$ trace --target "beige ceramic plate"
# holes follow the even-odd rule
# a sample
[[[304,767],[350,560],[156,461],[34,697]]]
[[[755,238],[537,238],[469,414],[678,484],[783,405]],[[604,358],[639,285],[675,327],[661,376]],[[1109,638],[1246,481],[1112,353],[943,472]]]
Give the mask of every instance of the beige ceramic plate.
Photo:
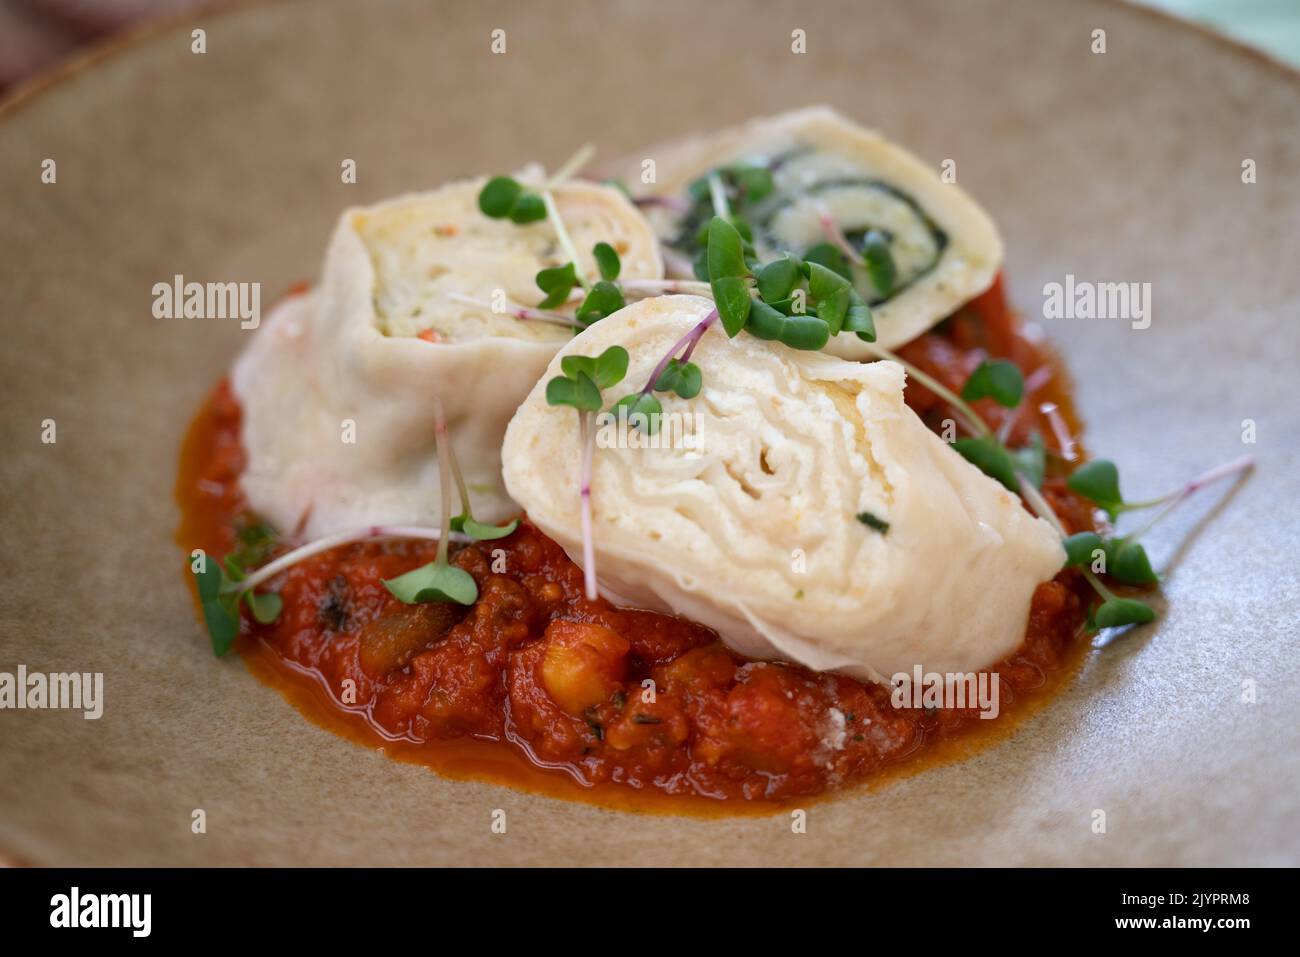
[[[104,672],[106,709],[98,722],[68,712],[0,711],[0,848],[16,859],[47,864],[695,864],[1300,863],[1300,669],[1297,665],[1300,301],[1300,81],[1278,66],[1199,31],[1123,5],[1072,2],[730,3],[681,0],[610,4],[391,2],[380,5],[337,2],[260,4],[153,32],[21,99],[0,115],[0,312],[4,319],[0,571],[0,669]],[[1064,277],[1152,283],[1153,323],[1140,332],[1119,321],[1046,322],[1076,374],[1092,449],[1123,463],[1129,492],[1152,495],[1210,465],[1253,451],[1261,467],[1219,511],[1222,488],[1191,506],[1150,540],[1158,565],[1177,559],[1161,621],[1093,652],[1073,686],[1011,738],[967,761],[812,807],[806,834],[792,834],[788,818],[704,820],[626,815],[474,783],[447,781],[319,730],[234,660],[214,661],[184,588],[171,494],[180,439],[190,417],[245,340],[235,323],[152,319],[152,284],[172,278],[261,281],[268,296],[315,272],[338,210],[461,175],[560,160],[589,138],[609,157],[700,129],[824,100],[931,159],[955,158],[960,182],[990,210],[1006,235],[1011,296],[1030,313],[1040,311],[1043,284]],[[207,54],[190,53],[192,27],[207,28]],[[489,54],[491,29],[507,30],[507,54]],[[343,159],[357,160],[359,183],[340,184]],[[806,30],[808,54],[791,54],[791,30]],[[42,159],[57,160],[57,184],[41,184]],[[207,834],[190,833],[193,809],[207,811]],[[507,834],[489,830],[494,808],[507,811]],[[1107,53],[1090,52],[1092,30],[1106,30]],[[42,420],[57,421],[57,443],[41,443]],[[1258,442],[1242,448],[1244,419],[1254,420]],[[1258,183],[1242,184],[1245,158],[1256,160]]]

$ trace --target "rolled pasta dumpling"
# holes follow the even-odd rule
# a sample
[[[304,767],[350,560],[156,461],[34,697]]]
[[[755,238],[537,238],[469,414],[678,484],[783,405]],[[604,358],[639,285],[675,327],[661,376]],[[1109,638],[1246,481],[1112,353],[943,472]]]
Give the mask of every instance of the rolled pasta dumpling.
[[[567,325],[513,316],[511,305],[533,305],[543,296],[534,283],[538,271],[568,261],[548,220],[523,225],[486,217],[477,206],[484,180],[473,180],[343,213],[331,242],[318,290],[286,300],[273,311],[234,366],[232,384],[243,410],[242,437],[248,458],[242,484],[251,507],[281,530],[312,538],[371,524],[437,523],[441,515],[434,423],[434,396],[445,407],[451,441],[466,479],[476,518],[496,522],[517,512],[501,484],[500,443],[511,415],[574,329]],[[590,249],[605,241],[620,251],[624,277],[654,279],[663,277],[657,241],[646,221],[618,190],[592,183],[572,181],[553,190],[556,203],[588,276],[597,272]],[[541,173],[530,169],[518,179],[537,189]],[[572,303],[558,310],[572,316]]]
[[[691,358],[702,372],[703,390],[690,401],[660,392],[665,416],[684,416],[672,433],[690,438],[674,448],[659,443],[598,441],[592,467],[593,538],[601,589],[612,600],[674,612],[710,626],[735,650],[751,657],[778,658],[878,681],[920,665],[928,671],[965,672],[993,664],[1023,642],[1033,589],[1059,571],[1065,556],[1055,531],[931,432],[903,402],[904,370],[894,362],[857,363],[740,335],[730,340],[715,323],[701,338]],[[645,384],[657,362],[712,310],[711,300],[674,295],[638,302],[592,326],[566,345],[511,421],[502,453],[506,487],[537,525],[581,564],[579,421],[572,409],[547,405],[546,385],[567,355],[595,356],[618,344],[631,354],[625,381],[604,395],[603,409]]]
[[[722,205],[751,228],[756,254],[765,262],[784,253],[815,260],[849,277],[872,309],[879,344],[890,349],[908,342],[987,289],[1000,269],[1004,247],[992,221],[956,184],[942,181],[939,168],[927,165],[911,153],[823,106],[753,120],[731,129],[649,149],[614,170],[630,183],[639,184],[646,159],[654,160],[655,182],[640,188],[650,191],[647,214],[664,244],[670,273],[682,276],[701,260],[702,228]],[[826,351],[848,358],[868,358],[871,354],[855,336],[835,336]]]

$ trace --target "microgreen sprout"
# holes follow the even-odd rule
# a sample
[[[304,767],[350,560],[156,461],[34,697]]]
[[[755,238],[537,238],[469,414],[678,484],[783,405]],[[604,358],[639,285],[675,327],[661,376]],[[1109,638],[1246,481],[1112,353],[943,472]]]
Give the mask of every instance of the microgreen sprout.
[[[282,607],[276,594],[255,594],[254,590],[304,560],[335,548],[361,541],[387,539],[422,539],[437,540],[442,536],[439,529],[420,526],[375,525],[331,535],[300,546],[259,567],[254,572],[233,574],[230,566],[234,553],[221,563],[205,559],[203,570],[197,573],[200,599],[214,651],[219,657],[228,651],[238,633],[240,598],[260,622],[267,625],[277,618]],[[452,540],[469,541],[465,536],[451,535]]]
[[[984,360],[969,377],[962,390],[961,397],[967,402],[973,402],[983,398],[991,398],[998,404],[1008,409],[1014,409],[1019,406],[1024,393],[1025,386],[1023,377],[1018,367],[1012,362],[1005,360]]]
[[[852,279],[851,266],[855,263],[863,268],[880,298],[888,298],[895,288],[897,271],[888,236],[879,229],[868,229],[863,233],[861,253],[853,246],[830,211],[822,207],[818,215],[818,222],[828,242],[815,245],[805,252],[805,258],[817,261],[846,279]]]
[[[1068,567],[1078,567],[1101,600],[1089,615],[1090,628],[1112,627],[1153,621],[1153,609],[1137,599],[1117,597],[1104,584],[1093,569],[1094,562],[1109,577],[1122,584],[1137,586],[1156,585],[1159,580],[1139,539],[1159,520],[1189,495],[1208,484],[1251,468],[1252,461],[1246,457],[1213,469],[1167,495],[1140,502],[1126,502],[1120,492],[1118,469],[1108,460],[1095,460],[1078,467],[1066,482],[1067,487],[1096,504],[1114,520],[1121,512],[1165,504],[1166,508],[1142,529],[1129,535],[1107,538],[1090,531],[1069,535],[1039,489],[1045,472],[1046,453],[1041,436],[1035,434],[1027,447],[1011,450],[968,403],[988,397],[1005,408],[1018,408],[1029,391],[1015,365],[998,359],[981,364],[968,379],[959,395],[894,353],[873,344],[867,347],[876,357],[899,362],[911,377],[949,405],[957,413],[972,436],[955,440],[953,448],[992,478],[1021,495],[1035,513],[1049,522],[1061,537]],[[1052,424],[1058,438],[1066,434],[1062,458],[1070,462],[1074,450],[1062,421]],[[1055,406],[1045,402],[1043,411],[1052,423],[1052,412],[1059,416]]]
[[[710,296],[712,291],[708,282],[688,280],[621,280],[620,285],[626,295],[645,296],[654,296],[668,294],[688,294]]]
[[[615,413],[625,415],[628,422],[652,435],[656,431],[662,407],[654,392],[674,392],[685,399],[693,398],[702,388],[702,375],[698,367],[690,360],[698,343],[711,326],[719,320],[719,311],[716,307],[672,345],[655,366],[641,390],[624,396],[612,407]]]
[[[878,297],[887,299],[897,288],[897,269],[887,232],[867,228],[856,248],[827,209],[818,212],[825,241],[806,249],[801,260],[788,252],[767,263],[759,262],[743,209],[773,192],[772,163],[739,163],[713,170],[688,186],[690,201],[676,247],[700,249],[693,267],[699,281],[619,280],[621,262],[611,245],[599,242],[592,251],[601,279],[589,285],[547,189],[540,194],[569,262],[539,272],[536,283],[545,295],[538,310],[548,310],[569,302],[575,287],[585,293],[575,315],[581,328],[624,307],[626,296],[681,292],[712,296],[716,307],[667,351],[640,390],[623,396],[612,408],[653,433],[662,407],[654,392],[670,392],[689,400],[702,391],[702,371],[689,359],[708,328],[718,321],[732,339],[743,331],[799,350],[817,351],[842,332],[853,332],[877,358],[898,362],[911,378],[950,406],[969,435],[954,440],[954,450],[1010,491],[1017,494],[1062,537],[1067,567],[1078,567],[1102,600],[1089,612],[1089,627],[1113,627],[1153,620],[1154,612],[1142,601],[1114,596],[1091,567],[1100,555],[1106,575],[1123,584],[1145,586],[1159,581],[1138,538],[1192,491],[1213,480],[1249,467],[1248,459],[1219,468],[1171,494],[1143,502],[1124,502],[1114,465],[1102,459],[1080,466],[1067,481],[1068,487],[1103,508],[1113,520],[1122,512],[1166,503],[1166,509],[1137,534],[1107,539],[1091,531],[1069,536],[1040,490],[1046,476],[1047,450],[1041,434],[1034,430],[1025,446],[1010,449],[1007,443],[1028,396],[1051,379],[1050,367],[1038,368],[1028,382],[1015,362],[987,359],[969,376],[959,394],[889,350],[876,346],[871,309],[853,284],[853,268],[864,270]],[[599,357],[565,357],[563,375],[547,383],[547,401],[553,405],[569,405],[577,409],[583,450],[581,497],[587,596],[597,597],[591,523],[591,477],[596,413],[602,408],[602,392],[626,375],[627,352],[614,346]],[[509,216],[522,195],[496,179],[486,186],[479,202],[487,215]],[[1065,462],[1078,458],[1064,418],[1052,402],[1040,404]],[[985,398],[1009,411],[995,432],[972,406]],[[883,534],[890,525],[864,511],[857,520]],[[651,199],[633,202],[681,209],[680,201]]]
[[[595,150],[588,145],[582,148],[568,161],[543,186],[540,193],[527,190],[511,176],[496,176],[489,179],[480,192],[478,200],[480,210],[491,218],[508,218],[513,222],[522,225],[542,220],[551,215],[558,217],[547,200],[550,192],[568,180],[589,162]]]
[[[603,404],[602,391],[618,384],[626,376],[630,356],[622,346],[611,346],[597,357],[572,355],[561,358],[562,375],[549,380],[546,389],[547,403],[553,406],[571,406],[578,412],[582,458],[580,466],[580,515],[583,543],[584,586],[587,599],[594,601],[598,596],[591,509],[593,462],[596,430],[595,419]]]
[[[1068,425],[1056,404],[1051,402],[1045,402],[1040,405],[1040,411],[1047,419],[1058,444],[1061,457],[1068,462],[1074,462],[1078,456],[1075,443],[1069,431]]]
[[[620,258],[616,250],[609,243],[601,241],[595,244],[593,248],[593,257],[596,262],[602,279],[611,282],[616,281],[619,277],[621,266]]]
[[[707,176],[711,201],[715,216],[728,220],[732,217],[730,207],[721,175],[717,170]]]
[[[567,258],[566,262],[555,268],[542,270],[537,277],[538,284],[547,295],[539,308],[550,309],[565,302],[575,284],[587,291],[590,285],[553,195],[554,191],[570,179],[590,161],[595,150],[588,145],[583,147],[534,193],[526,189],[514,178],[507,176],[496,176],[489,179],[479,193],[478,204],[481,211],[490,218],[508,218],[521,225],[549,218],[559,244]],[[604,247],[613,252],[612,247],[602,243]],[[602,275],[606,267],[601,263]]]
[[[580,328],[578,323],[572,318],[560,313],[518,306],[511,304],[510,308],[504,313],[520,320],[531,320],[547,322],[575,329]],[[467,305],[475,306],[490,311],[494,311],[493,303],[458,293],[449,293],[447,298],[452,301]]]
[[[513,533],[519,524],[519,519],[514,519],[500,526],[478,521],[473,517],[469,491],[462,472],[449,439],[446,435],[446,424],[442,417],[440,401],[435,398],[437,413],[436,430],[441,430],[450,467],[460,502],[461,512],[450,519],[450,530],[464,535],[469,539],[475,541],[485,541],[503,538]],[[449,499],[444,495],[442,510],[447,511],[449,507]]]
[[[687,189],[689,197],[698,204],[707,198],[714,215],[732,219],[732,211],[760,202],[772,193],[775,187],[771,163],[761,160],[739,162],[713,170],[691,183]]]
[[[521,225],[538,221],[547,217],[547,210],[542,197],[525,190],[517,180],[507,176],[497,176],[488,180],[479,195],[479,209],[490,218],[508,218],[513,222]]]
[[[888,297],[894,290],[897,272],[888,237],[880,231],[872,229],[867,231],[864,237],[863,256],[868,275],[880,297]]]
[[[229,557],[221,563],[205,556],[196,574],[199,597],[214,652],[219,657],[228,652],[239,632],[240,610],[241,603],[247,606],[256,620],[266,625],[277,619],[284,605],[281,597],[274,593],[256,593],[251,587],[240,588],[247,576],[240,564]]]
[[[818,263],[797,260],[788,253],[764,265],[753,259],[751,247],[734,225],[722,217],[713,217],[708,226],[706,254],[709,282],[725,331],[732,338],[744,330],[761,339],[779,341],[792,348],[814,352],[824,347],[831,336],[851,331],[864,341],[875,341],[875,331],[869,307],[846,278]]]
[[[399,600],[408,604],[428,602],[452,602],[470,606],[478,597],[477,583],[469,573],[449,563],[449,545],[454,524],[470,538],[499,538],[513,531],[517,520],[502,529],[474,522],[471,514],[468,495],[449,439],[445,414],[440,399],[435,395],[432,399],[435,418],[435,439],[439,470],[441,528],[435,560],[395,578],[383,580],[384,585]],[[461,499],[462,514],[453,519],[450,509],[453,470]]]
[[[298,547],[266,563],[275,539],[267,526],[249,526],[239,532],[240,547],[219,563],[205,558],[196,574],[199,596],[214,652],[220,657],[228,652],[238,634],[241,604],[246,605],[256,622],[272,624],[282,612],[284,602],[278,593],[257,593],[256,588],[304,560],[341,546],[367,540],[394,538],[437,540],[438,550],[434,561],[383,583],[403,603],[439,601],[470,605],[478,598],[477,584],[467,572],[449,564],[449,543],[500,539],[512,533],[519,524],[515,519],[499,527],[473,518],[468,489],[447,434],[447,424],[440,400],[434,396],[435,436],[440,475],[442,527],[376,525],[328,536]],[[450,511],[453,476],[462,512],[453,517]],[[261,565],[255,572],[247,571],[252,565]]]
[[[554,199],[552,192],[548,189],[543,192],[542,197],[547,215],[551,222],[555,232],[557,240],[573,268],[578,284],[585,289],[589,287],[589,281],[579,262],[576,248],[568,232]]]

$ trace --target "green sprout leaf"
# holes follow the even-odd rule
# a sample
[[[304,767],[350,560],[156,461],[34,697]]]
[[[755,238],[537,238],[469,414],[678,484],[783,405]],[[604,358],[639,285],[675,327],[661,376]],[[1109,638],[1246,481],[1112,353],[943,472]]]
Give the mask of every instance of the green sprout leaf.
[[[602,278],[609,281],[617,280],[621,270],[620,258],[616,250],[608,242],[598,242],[593,249],[593,254]]]
[[[953,443],[952,448],[987,475],[1003,484],[1008,490],[1018,493],[1018,485],[1014,462],[1009,452],[992,435],[976,438],[962,438]]]
[[[698,395],[702,387],[702,374],[698,366],[690,362],[683,363],[675,358],[669,361],[668,365],[654,385],[654,390],[662,392],[674,392],[684,399],[690,399]]]
[[[522,193],[515,201],[509,212],[509,218],[515,223],[521,225],[539,221],[546,219],[548,214],[543,200],[540,196],[530,193]]]
[[[478,199],[479,208],[488,217],[498,219],[508,217],[517,224],[525,224],[546,218],[547,214],[544,202],[540,196],[526,192],[516,180],[507,176],[499,176],[489,179],[480,192]]]
[[[502,218],[508,216],[511,210],[522,191],[520,184],[509,176],[498,176],[489,179],[479,194],[478,201],[480,210],[486,215],[492,218]]]
[[[855,289],[849,288],[849,305],[842,323],[842,331],[856,333],[858,337],[864,341],[871,342],[876,341],[876,333],[873,317],[870,308]]]
[[[591,375],[584,371],[580,371],[572,378],[563,375],[552,379],[547,383],[546,396],[548,404],[555,406],[566,405],[584,411],[600,411],[602,401],[600,390]]]
[[[1144,548],[1140,543],[1123,538],[1117,538],[1106,543],[1107,573],[1110,577],[1122,583],[1132,585],[1157,585],[1159,580],[1151,565]]]
[[[1094,532],[1084,531],[1067,537],[1062,541],[1066,554],[1065,566],[1085,566],[1090,563],[1096,550],[1104,548],[1101,537]]]
[[[262,624],[270,624],[278,618],[283,608],[283,601],[280,595],[275,593],[268,593],[256,594],[251,589],[245,592],[246,601],[255,619]]]
[[[896,268],[887,236],[880,231],[872,229],[865,234],[863,254],[868,275],[874,287],[882,298],[887,298],[893,291],[896,279]]]
[[[585,327],[616,312],[624,307],[625,299],[619,286],[607,280],[602,280],[593,284],[586,297],[576,313],[575,318]]]
[[[219,657],[225,655],[232,646],[239,631],[239,618],[235,596],[227,591],[227,580],[219,563],[209,558],[205,563],[204,570],[196,575],[199,595],[204,617],[214,652]]]
[[[384,585],[399,600],[407,604],[431,602],[452,602],[467,606],[473,604],[478,596],[477,586],[472,576],[462,569],[435,561],[392,579],[383,580]]]
[[[597,357],[572,355],[563,357],[561,361],[561,369],[567,377],[576,380],[580,373],[584,373],[592,379],[599,389],[603,390],[611,387],[621,381],[626,376],[630,356],[623,347],[616,345],[608,348]]]
[[[727,171],[736,187],[738,200],[747,203],[757,203],[772,193],[775,187],[772,172],[766,165],[736,164]]]
[[[1023,377],[1019,369],[1014,363],[1004,360],[984,360],[973,372],[963,388],[961,396],[964,401],[971,402],[987,397],[992,399],[1005,408],[1015,408],[1022,399],[1024,386]]]
[[[734,337],[744,328],[751,306],[751,299],[745,279],[749,271],[744,256],[742,239],[735,227],[720,217],[715,216],[710,222],[707,232],[707,259],[709,280],[722,324],[729,337]]]
[[[612,387],[622,381],[626,375],[629,363],[629,355],[626,349],[617,345],[608,348],[596,359],[593,378],[598,387],[602,390]]]
[[[1092,617],[1093,622],[1097,628],[1119,627],[1127,625],[1145,623],[1154,620],[1154,611],[1145,603],[1134,599],[1120,598],[1112,598],[1105,601],[1097,608]]]
[[[849,306],[850,288],[842,286],[820,300],[816,307],[816,314],[828,327],[831,335],[838,335],[842,328]]]
[[[662,407],[658,399],[651,394],[638,392],[623,397],[612,407],[612,411],[616,416],[625,415],[629,424],[652,435],[657,431]]]
[[[452,518],[450,523],[453,531],[461,532],[476,541],[494,540],[506,537],[515,531],[519,524],[519,519],[512,520],[504,525],[498,526],[478,521],[465,513]]]
[[[561,368],[564,376],[575,380],[580,372],[585,372],[595,380],[596,357],[581,355],[569,355],[561,358]]]
[[[745,281],[737,277],[725,277],[710,280],[711,288],[723,327],[729,337],[733,338],[743,329],[750,316],[751,298]]]
[[[763,301],[772,304],[788,299],[796,286],[800,284],[802,277],[799,263],[788,255],[764,265],[756,273],[758,292]]]
[[[825,321],[815,315],[801,315],[787,316],[762,300],[753,303],[745,328],[757,338],[772,341],[779,341],[792,348],[807,351],[817,351],[823,348],[829,340],[830,328]]]
[[[1124,503],[1119,486],[1119,477],[1117,468],[1110,460],[1098,459],[1087,463],[1076,470],[1067,480],[1067,487],[1088,499],[1108,513],[1112,520],[1116,519]]]
[[[851,281],[852,274],[848,258],[834,245],[828,242],[822,242],[809,247],[803,254],[804,263],[814,262],[827,268],[836,273],[846,280]]]
[[[743,257],[743,241],[737,229],[723,218],[715,216],[710,222],[707,233],[709,275],[711,279],[729,278],[744,278],[749,271]]]
[[[817,305],[816,310],[818,317],[827,323],[831,335],[836,335],[840,332],[850,304],[851,285],[846,279],[821,264],[811,262],[804,264],[804,270],[808,277],[808,292]]]
[[[277,540],[275,531],[272,527],[262,522],[246,518],[237,531],[238,547],[224,559],[227,568],[237,572],[242,579],[248,569],[258,567],[269,559],[271,550]]]
[[[1041,488],[1045,478],[1046,468],[1046,449],[1041,435],[1036,432],[1032,435],[1028,445],[1010,452],[1014,461],[1017,471],[1022,475],[1036,488]]]
[[[566,302],[573,288],[578,284],[574,262],[567,262],[561,266],[548,268],[539,271],[535,278],[536,284],[547,295],[538,306],[543,309],[552,309]]]

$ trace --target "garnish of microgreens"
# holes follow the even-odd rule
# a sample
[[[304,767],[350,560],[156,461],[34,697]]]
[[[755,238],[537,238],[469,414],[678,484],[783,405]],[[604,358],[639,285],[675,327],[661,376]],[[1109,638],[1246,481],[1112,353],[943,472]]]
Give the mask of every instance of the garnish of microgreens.
[[[544,296],[534,309],[515,310],[512,314],[521,319],[544,319],[548,321],[563,321],[580,329],[622,308],[625,304],[623,293],[616,281],[622,268],[617,252],[608,242],[598,242],[592,250],[600,275],[599,281],[590,281],[582,265],[575,246],[554,199],[553,190],[575,174],[590,157],[590,152],[581,152],[543,186],[540,195],[529,192],[519,182],[508,176],[496,176],[487,181],[479,195],[479,209],[490,218],[510,218],[514,223],[525,224],[547,217],[555,233],[557,242],[567,259],[562,264],[540,270],[534,279]],[[584,295],[573,320],[552,311],[568,302],[576,287]],[[534,216],[529,210],[541,209],[542,216]],[[523,218],[518,214],[522,206]]]
[[[1100,573],[1124,585],[1151,586],[1160,582],[1140,539],[1172,510],[1194,492],[1218,480],[1247,471],[1254,465],[1251,458],[1243,457],[1204,473],[1173,492],[1145,501],[1125,502],[1119,487],[1119,471],[1112,461],[1097,459],[1080,466],[1067,478],[1066,486],[1106,512],[1113,523],[1121,513],[1165,505],[1144,527],[1131,534],[1104,538],[1092,530],[1069,535],[1040,490],[1045,470],[1045,451],[1040,438],[1023,449],[1007,449],[1004,437],[995,433],[969,404],[988,397],[1004,408],[1017,409],[1026,391],[1020,368],[1005,360],[985,360],[972,373],[959,395],[892,352],[872,344],[869,349],[880,358],[900,363],[911,377],[946,402],[974,435],[953,441],[953,448],[987,475],[1023,497],[1036,514],[1048,521],[1061,537],[1066,554],[1065,567],[1078,567],[1102,601],[1089,611],[1090,630],[1150,622],[1155,612],[1141,600],[1116,596],[1100,579]]]
[[[449,544],[452,531],[460,532],[474,540],[491,540],[510,535],[518,525],[517,519],[499,527],[479,522],[473,518],[467,489],[449,438],[444,410],[440,399],[435,395],[432,400],[435,419],[435,442],[439,468],[441,525],[436,556],[434,561],[394,578],[382,581],[387,589],[402,602],[410,604],[426,602],[451,602],[470,606],[478,597],[477,584],[469,573],[449,563]],[[453,475],[462,511],[454,518],[450,511]]]
[[[579,330],[623,308],[628,294],[643,296],[677,292],[705,294],[707,283],[676,280],[626,280],[620,283],[621,264],[619,255],[612,245],[604,241],[594,244],[592,255],[600,276],[593,282],[586,274],[573,241],[554,198],[554,190],[577,174],[590,159],[594,151],[585,147],[565,164],[560,171],[543,185],[539,193],[532,193],[510,176],[495,176],[488,180],[479,194],[479,209],[490,218],[508,218],[521,225],[544,219],[549,220],[560,248],[566,258],[561,264],[540,270],[534,280],[544,296],[535,307],[512,307],[508,313],[516,318],[546,321],[571,326]],[[569,304],[576,291],[577,297],[575,316],[571,318],[553,310]],[[483,308],[491,308],[489,304],[453,293],[452,299]]]
[[[562,374],[547,382],[546,395],[548,404],[555,406],[568,406],[577,410],[582,454],[580,469],[580,509],[583,546],[584,585],[587,598],[594,601],[598,595],[592,524],[592,478],[596,428],[595,420],[603,405],[602,391],[618,384],[626,375],[630,356],[622,346],[613,346],[595,357],[571,355],[561,359]]]
[[[887,298],[894,290],[896,279],[896,266],[891,252],[888,238],[882,231],[875,229],[867,230],[863,238],[863,249],[861,253],[851,244],[832,214],[823,206],[818,211],[819,224],[830,245],[842,255],[850,267],[858,266],[864,269],[880,297]]]
[[[689,359],[708,327],[719,320],[729,338],[744,332],[800,350],[818,351],[840,332],[854,332],[876,358],[896,361],[914,380],[948,403],[970,435],[952,442],[955,451],[1025,501],[1059,533],[1067,554],[1066,566],[1079,567],[1102,601],[1088,614],[1091,628],[1116,627],[1153,620],[1155,612],[1143,601],[1115,596],[1097,576],[1102,573],[1124,585],[1149,586],[1159,582],[1139,539],[1170,510],[1199,487],[1252,467],[1250,459],[1241,459],[1207,473],[1176,492],[1143,502],[1124,502],[1118,491],[1118,472],[1112,463],[1098,459],[1075,470],[1066,485],[1109,513],[1112,521],[1122,512],[1165,504],[1166,508],[1137,533],[1105,539],[1091,531],[1069,536],[1040,490],[1046,474],[1046,447],[1037,433],[1025,448],[1007,448],[1011,419],[1000,432],[992,429],[971,405],[986,398],[1016,414],[1028,391],[1020,368],[1006,360],[984,360],[971,375],[959,395],[896,354],[877,345],[870,308],[843,271],[811,258],[826,251],[864,268],[878,294],[886,297],[895,289],[896,269],[885,234],[868,229],[859,254],[826,210],[819,217],[827,242],[801,260],[787,253],[767,263],[758,262],[747,223],[734,213],[729,197],[762,196],[771,190],[770,168],[740,166],[714,171],[690,186],[696,202],[707,196],[715,214],[698,237],[704,246],[695,269],[702,282],[688,291],[704,294],[704,280],[716,306],[661,358],[643,389],[620,398],[611,411],[624,411],[632,422],[653,433],[662,408],[654,392],[672,391],[689,400],[703,388],[701,370]],[[548,383],[548,402],[578,407],[583,448],[582,484],[584,549],[588,595],[595,597],[594,559],[590,525],[590,484],[594,416],[603,401],[591,375],[585,379],[566,369],[566,375]],[[571,264],[538,275],[538,285],[547,295],[542,308],[565,302],[581,278]],[[1041,407],[1068,462],[1076,457],[1063,418],[1050,402]],[[865,512],[857,520],[883,534],[889,524]],[[615,285],[621,309],[623,293],[602,265],[603,280]],[[652,281],[640,286],[650,294],[664,289]],[[610,312],[583,319],[581,306],[578,319],[584,326]],[[592,250],[600,264],[608,255]]]
[[[450,442],[440,400],[434,396],[435,439],[439,463],[441,527],[436,528],[414,525],[375,525],[331,535],[300,546],[266,563],[265,559],[275,541],[268,531],[253,545],[246,541],[221,562],[203,561],[196,572],[201,605],[215,655],[221,656],[228,652],[238,634],[241,602],[247,605],[255,620],[265,625],[276,621],[283,608],[283,601],[277,593],[257,593],[255,589],[308,558],[348,544],[370,540],[391,539],[437,540],[436,560],[383,583],[396,598],[406,604],[436,601],[471,605],[477,598],[477,586],[471,575],[449,563],[449,543],[499,539],[513,532],[519,523],[516,519],[500,527],[478,521],[472,515],[468,490]],[[462,512],[453,517],[449,510],[454,480]],[[253,564],[260,565],[255,572],[246,571]]]

